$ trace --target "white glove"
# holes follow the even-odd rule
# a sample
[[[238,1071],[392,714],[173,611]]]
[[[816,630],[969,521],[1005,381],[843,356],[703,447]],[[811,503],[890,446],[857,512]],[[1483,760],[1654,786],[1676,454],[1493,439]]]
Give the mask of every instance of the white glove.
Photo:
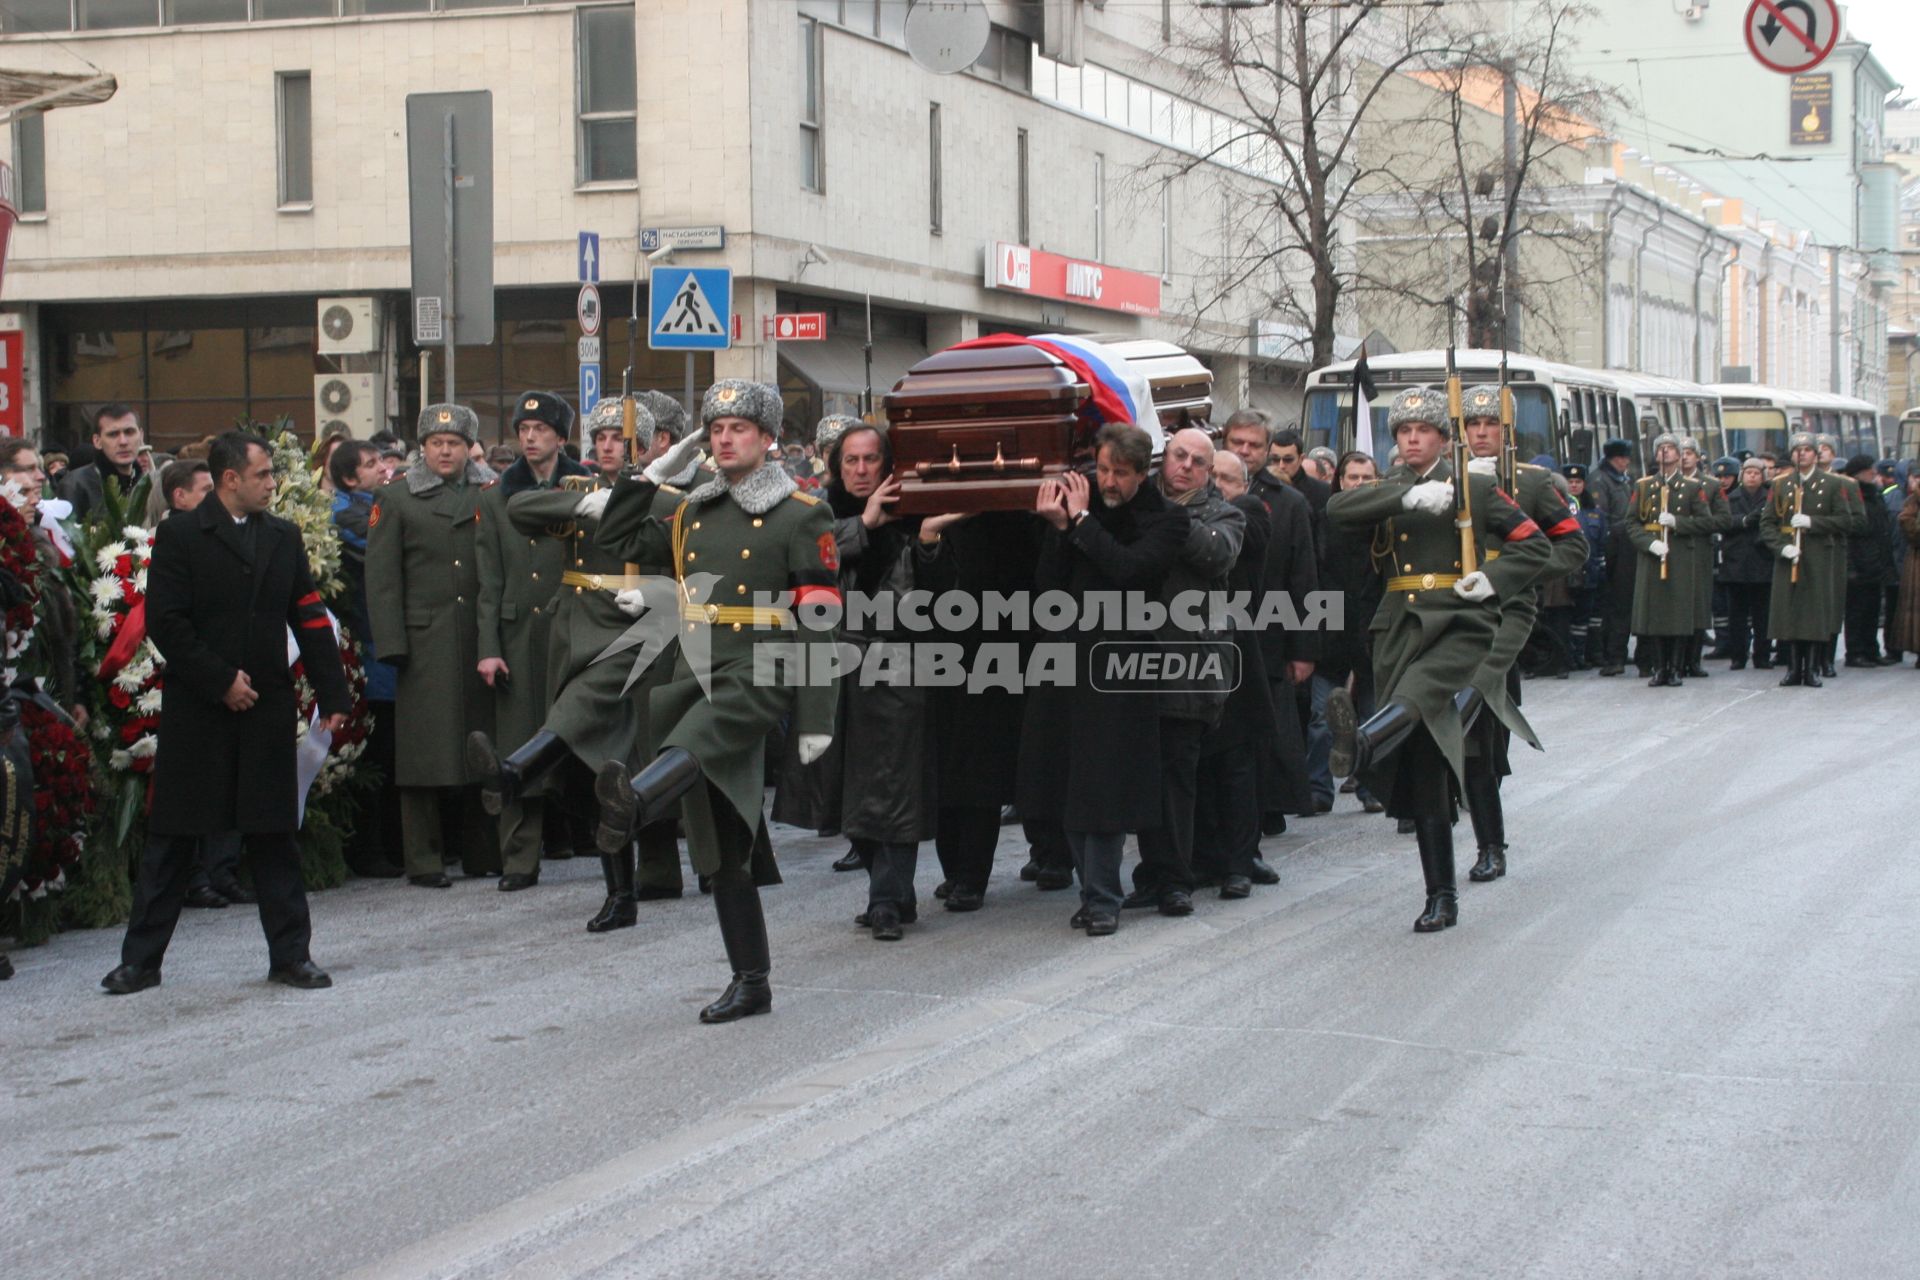
[[[1450,512],[1454,505],[1454,487],[1451,481],[1416,484],[1409,488],[1403,498],[1403,507],[1410,511],[1419,511],[1436,515]]]
[[[1663,528],[1671,529],[1677,527],[1677,517],[1670,512],[1661,512],[1658,517],[1658,522]]]
[[[1497,475],[1497,459],[1490,457],[1472,457],[1468,463],[1468,469],[1472,473],[1491,477]]]
[[[619,592],[614,597],[616,606],[627,616],[637,618],[643,615],[647,610],[643,592],[637,589],[627,589]]]
[[[1648,550],[1657,557],[1664,559],[1668,553],[1669,547],[1666,541],[1656,539],[1649,544]]]
[[[1812,522],[1811,516],[1801,513],[1793,516],[1790,521],[1790,527],[1803,530],[1810,529]]]
[[[1797,561],[1800,557],[1802,552],[1800,547],[1790,544],[1782,548],[1781,554],[1783,558],[1789,561]]]
[[[817,760],[826,752],[832,741],[832,734],[800,734],[797,740],[798,759],[802,765],[809,765]]]
[[[698,453],[706,437],[705,427],[690,432],[643,470],[645,478],[657,484],[678,475]]]
[[[1467,601],[1480,602],[1492,599],[1496,594],[1495,586],[1487,577],[1484,572],[1476,571],[1461,578],[1453,587],[1456,594]]]
[[[578,517],[594,520],[600,519],[611,496],[611,489],[602,488],[584,494],[575,505],[574,514]]]

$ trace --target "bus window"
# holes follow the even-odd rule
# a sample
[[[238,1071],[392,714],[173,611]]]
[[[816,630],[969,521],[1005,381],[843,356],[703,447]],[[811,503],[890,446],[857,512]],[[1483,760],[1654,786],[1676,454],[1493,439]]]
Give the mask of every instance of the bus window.
[[[1554,454],[1556,426],[1553,399],[1546,388],[1539,386],[1516,385],[1512,387],[1515,403],[1515,437],[1517,457],[1526,462],[1539,454]]]
[[[1725,434],[1721,418],[1719,405],[1715,402],[1710,401],[1703,405],[1709,431],[1721,452],[1718,456],[1739,456],[1732,451]]]
[[[1897,458],[1905,460],[1913,460],[1920,457],[1920,413],[1911,410],[1900,419],[1899,428]]]
[[[1307,393],[1301,432],[1306,448],[1327,447],[1341,453],[1351,439],[1352,391],[1344,387],[1313,388]],[[1386,429],[1386,420],[1392,394],[1384,389],[1369,405],[1375,457],[1383,458],[1393,445]]]
[[[1763,452],[1770,452],[1778,459],[1785,460],[1788,435],[1788,422],[1785,412],[1776,408],[1766,408],[1726,409],[1723,414],[1727,448],[1737,455],[1749,456]]]

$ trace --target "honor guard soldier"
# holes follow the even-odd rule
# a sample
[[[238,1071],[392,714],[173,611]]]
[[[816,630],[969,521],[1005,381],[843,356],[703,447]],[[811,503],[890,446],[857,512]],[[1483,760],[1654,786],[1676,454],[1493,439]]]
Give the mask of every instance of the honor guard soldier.
[[[588,469],[569,458],[561,447],[571,431],[574,415],[568,403],[548,393],[529,391],[517,399],[514,428],[523,453],[481,497],[476,549],[480,576],[478,672],[493,691],[496,734],[504,742],[524,742],[533,736],[545,717],[549,695],[547,664],[553,607],[566,559],[566,543],[540,530],[529,535],[510,527],[508,512],[511,499],[523,493],[563,490],[567,478],[588,478]],[[503,867],[499,890],[517,891],[537,884],[547,814],[544,794],[524,791],[516,804],[498,810]]]
[[[1468,877],[1479,883],[1505,876],[1507,847],[1500,779],[1511,773],[1509,749],[1512,731],[1502,717],[1479,715],[1476,704],[1491,689],[1502,689],[1516,710],[1521,700],[1521,683],[1515,666],[1534,629],[1539,609],[1531,587],[1502,595],[1500,628],[1471,685],[1461,693],[1462,719],[1471,726],[1464,789],[1479,856]],[[1514,503],[1548,538],[1552,548],[1535,581],[1543,583],[1584,572],[1590,548],[1578,519],[1546,468],[1515,461],[1513,468]],[[1469,389],[1463,398],[1463,421],[1472,472],[1498,479],[1499,455],[1511,444],[1501,405],[1501,387],[1484,385]],[[1537,749],[1540,745],[1529,727],[1522,736]],[[1488,548],[1487,560],[1500,559],[1501,549]]]
[[[1711,518],[1710,527],[1695,535],[1680,537],[1678,544],[1690,558],[1695,604],[1695,630],[1691,644],[1684,651],[1680,674],[1685,678],[1709,678],[1703,662],[1706,631],[1713,623],[1713,593],[1718,536],[1733,528],[1731,511],[1723,489],[1717,478],[1704,469],[1704,459],[1697,440],[1687,436],[1681,440],[1681,474],[1688,479],[1698,481]]]
[[[544,720],[518,740],[513,753],[502,759],[484,733],[469,737],[469,763],[482,780],[482,799],[491,808],[507,808],[573,758],[590,768],[633,753],[635,768],[645,759],[647,697],[671,669],[672,653],[656,657],[639,680],[630,680],[633,658],[599,660],[634,624],[618,603],[622,593],[637,590],[645,576],[671,574],[670,560],[632,565],[597,546],[598,513],[633,453],[624,435],[624,401],[615,397],[599,401],[587,419],[588,448],[597,465],[594,475],[567,477],[561,488],[521,492],[507,502],[507,517],[517,535],[545,539],[561,550],[563,570],[554,575],[550,609],[554,619],[547,668],[552,695]],[[608,898],[585,928],[596,934],[635,925],[638,901],[680,898],[683,882],[674,821],[670,819],[640,829],[638,886],[633,842],[601,855]],[[676,437],[661,429],[643,402],[635,405],[635,441],[645,441],[642,462],[675,472],[698,453],[697,440],[676,451]],[[658,500],[670,516],[680,492],[662,484]],[[669,420],[685,426],[684,410]]]
[[[1326,515],[1338,528],[1371,532],[1375,560],[1386,579],[1386,591],[1372,624],[1379,710],[1361,725],[1347,691],[1335,689],[1326,703],[1334,772],[1344,777],[1359,773],[1371,792],[1386,799],[1389,816],[1414,821],[1426,883],[1426,908],[1413,927],[1420,932],[1435,932],[1458,922],[1451,826],[1466,777],[1464,732],[1456,695],[1471,684],[1499,634],[1504,604],[1529,588],[1551,556],[1547,537],[1487,475],[1465,475],[1468,512],[1457,509],[1455,470],[1444,454],[1450,428],[1445,398],[1427,387],[1413,387],[1395,397],[1387,418],[1402,461],[1379,483],[1333,494]],[[1502,682],[1484,695],[1485,711],[1525,731]]]
[[[1686,478],[1680,471],[1681,440],[1672,433],[1663,433],[1654,440],[1656,471],[1635,483],[1628,532],[1639,556],[1635,579],[1633,630],[1652,650],[1652,687],[1679,687],[1700,611],[1694,579],[1698,566],[1689,539],[1711,533],[1715,522],[1701,480]]]
[[[395,784],[400,794],[405,869],[412,885],[449,888],[444,870],[448,848],[456,849],[468,875],[491,875],[499,872],[498,825],[483,812],[463,750],[468,733],[492,728],[493,696],[479,673],[479,574],[476,544],[486,472],[468,457],[479,427],[476,415],[467,406],[429,405],[419,419],[420,460],[380,491],[370,515],[365,568],[369,609],[377,653],[397,669]]]
[[[1860,486],[1833,472],[1818,470],[1816,437],[1801,431],[1792,436],[1788,445],[1792,471],[1775,481],[1760,523],[1761,542],[1776,559],[1769,609],[1768,631],[1772,639],[1785,645],[1783,686],[1820,687],[1825,648],[1844,621],[1844,594],[1832,590],[1835,575],[1844,582],[1846,539],[1864,523],[1864,507],[1855,518],[1856,503],[1849,503],[1845,490],[1851,489],[1857,497]]]
[[[1844,625],[1847,566],[1847,540],[1843,537],[1815,548],[1827,557],[1828,563],[1819,576],[1834,596],[1833,611],[1834,629],[1824,642],[1817,647],[1814,659],[1819,675],[1833,679],[1837,674],[1834,664],[1840,633]],[[1866,522],[1864,504],[1857,484],[1848,484],[1841,487],[1840,494],[1848,509],[1849,534],[1864,532]],[[1824,474],[1843,475],[1837,465],[1837,441],[1830,435],[1822,433],[1815,436],[1818,469]]]
[[[802,765],[817,759],[831,742],[836,692],[833,680],[781,679],[782,665],[763,660],[780,652],[813,669],[814,650],[833,642],[833,630],[818,626],[809,603],[839,604],[837,553],[829,506],[797,490],[793,479],[767,451],[778,438],[784,410],[776,387],[728,378],[708,389],[701,412],[716,477],[693,490],[664,521],[657,514],[658,485],[646,477],[622,481],[607,504],[598,535],[602,548],[631,562],[655,562],[670,555],[677,585],[680,643],[672,675],[650,700],[656,755],[630,780],[622,752],[602,768],[597,784],[603,850],[619,849],[634,828],[682,810],[693,867],[708,877],[733,979],[723,995],[700,1014],[705,1023],[730,1021],[770,1010],[769,954],[758,886],[780,882],[762,812],[765,744],[770,731],[788,715]]]

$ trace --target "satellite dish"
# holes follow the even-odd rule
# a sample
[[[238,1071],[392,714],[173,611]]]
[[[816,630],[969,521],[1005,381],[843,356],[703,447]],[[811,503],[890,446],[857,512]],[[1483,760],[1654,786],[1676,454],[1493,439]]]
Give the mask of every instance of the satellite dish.
[[[914,0],[905,18],[904,31],[907,50],[918,65],[935,74],[954,74],[972,66],[984,52],[991,33],[991,23],[981,0]]]

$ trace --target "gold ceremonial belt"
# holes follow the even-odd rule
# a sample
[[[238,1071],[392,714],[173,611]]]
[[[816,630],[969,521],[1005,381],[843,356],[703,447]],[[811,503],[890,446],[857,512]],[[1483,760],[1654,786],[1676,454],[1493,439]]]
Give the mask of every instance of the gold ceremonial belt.
[[[593,574],[567,570],[562,577],[563,584],[580,588],[618,592],[624,590],[641,588],[647,579],[641,575]]]
[[[788,609],[772,607],[705,605],[694,604],[683,600],[680,609],[682,620],[691,623],[706,623],[712,625],[750,626],[764,628],[792,629],[795,625],[794,615]]]
[[[1461,575],[1448,573],[1429,573],[1420,575],[1405,576],[1389,578],[1386,584],[1386,590],[1390,592],[1409,592],[1450,588],[1461,580]]]
[[[1663,525],[1657,522],[1648,522],[1643,524],[1643,529],[1648,532],[1658,532],[1663,529]]]

